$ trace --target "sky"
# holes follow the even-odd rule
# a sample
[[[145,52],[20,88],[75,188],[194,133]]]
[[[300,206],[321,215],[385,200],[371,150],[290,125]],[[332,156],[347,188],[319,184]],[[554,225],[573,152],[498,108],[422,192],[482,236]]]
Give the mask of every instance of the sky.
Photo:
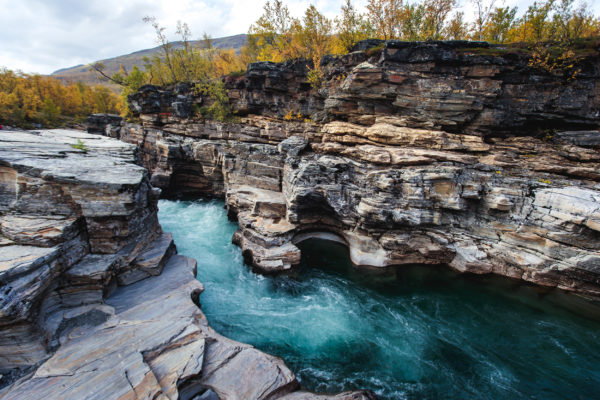
[[[58,69],[113,57],[157,46],[152,28],[141,20],[146,16],[154,16],[161,25],[167,28],[167,35],[173,40],[177,21],[187,22],[192,32],[192,38],[201,38],[204,31],[214,38],[248,32],[249,25],[260,17],[265,0],[40,0],[0,0],[0,67],[31,73],[49,74]],[[343,0],[283,0],[293,16],[300,17],[309,4],[313,4],[328,17],[332,18],[338,14]],[[496,0],[499,5],[517,5],[523,12],[533,0]],[[589,10],[600,16],[600,1],[588,0]],[[474,10],[468,0],[462,0],[466,18],[472,16]],[[360,10],[364,10],[367,0],[354,0],[353,4]]]

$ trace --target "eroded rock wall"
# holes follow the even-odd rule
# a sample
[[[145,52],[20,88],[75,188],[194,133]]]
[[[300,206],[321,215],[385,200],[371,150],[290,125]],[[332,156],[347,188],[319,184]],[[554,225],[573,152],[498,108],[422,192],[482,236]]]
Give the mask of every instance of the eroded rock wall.
[[[597,129],[600,100],[598,85],[600,59],[597,49],[578,61],[578,65],[573,70],[550,72],[530,67],[529,55],[518,50],[480,42],[451,41],[447,42],[413,42],[387,41],[381,51],[360,51],[339,57],[325,57],[322,63],[325,76],[323,86],[318,90],[311,90],[306,79],[307,69],[303,61],[284,64],[260,63],[251,65],[243,78],[227,80],[234,108],[241,114],[251,113],[271,117],[282,118],[289,112],[321,122],[340,120],[369,125],[374,122],[374,116],[400,116],[405,126],[439,129],[449,132],[494,136],[505,135],[528,136],[545,130],[586,129]],[[570,79],[569,72],[577,71],[577,79]]]
[[[143,124],[122,124],[117,133],[121,139],[139,146],[142,161],[152,172],[152,182],[170,195],[191,193],[224,197],[231,214],[237,216],[240,228],[234,237],[250,263],[263,272],[286,270],[299,262],[298,241],[311,235],[331,234],[348,245],[352,259],[358,265],[382,266],[417,263],[446,264],[460,271],[494,273],[594,296],[600,295],[600,135],[597,130],[600,105],[597,54],[580,61],[580,76],[574,80],[530,68],[524,56],[501,53],[480,42],[410,43],[388,42],[379,55],[362,52],[325,60],[326,81],[319,91],[307,87],[306,72],[299,63],[252,65],[244,77],[227,81],[233,106],[241,116],[235,124],[204,121],[184,112],[172,100],[189,104],[206,102],[180,88],[174,91],[148,86],[130,99]]]
[[[298,381],[281,359],[266,354],[248,345],[225,338],[211,329],[199,306],[198,298],[204,287],[196,278],[196,261],[177,253],[171,234],[162,232],[157,220],[157,206],[160,190],[151,186],[146,169],[135,164],[137,151],[136,146],[101,136],[66,130],[0,133],[0,399],[188,399],[195,398],[228,400],[292,398],[315,399],[373,399],[372,393],[359,391],[326,396],[295,392],[299,387]],[[120,132],[120,125],[112,125],[113,132]]]
[[[145,169],[134,164],[135,146],[108,140],[101,137],[72,131],[12,132],[3,131],[0,135],[0,204],[1,259],[0,278],[2,284],[0,328],[2,332],[0,343],[0,368],[5,369],[34,365],[44,358],[57,344],[56,335],[65,321],[54,313],[63,307],[85,306],[102,301],[111,279],[125,276],[132,267],[130,262],[142,248],[161,233],[156,214],[156,205],[160,191],[151,187]],[[82,264],[91,257],[91,253],[98,254],[97,258],[107,259],[114,254],[111,265],[97,273],[103,277],[77,276]],[[98,311],[90,309],[79,312],[78,317]],[[102,166],[108,163],[112,166],[109,170]]]

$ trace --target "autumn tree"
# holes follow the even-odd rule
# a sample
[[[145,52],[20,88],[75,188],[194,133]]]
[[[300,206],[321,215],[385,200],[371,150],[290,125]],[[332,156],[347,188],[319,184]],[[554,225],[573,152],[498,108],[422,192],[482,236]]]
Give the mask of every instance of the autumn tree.
[[[225,75],[245,70],[251,58],[246,48],[241,55],[237,54],[234,49],[220,49],[213,46],[211,37],[204,33],[203,40],[195,45],[191,41],[191,30],[186,23],[178,22],[175,32],[180,40],[175,44],[169,41],[165,33],[165,29],[158,24],[155,19],[146,17],[144,21],[151,22],[162,51],[151,58],[145,58],[145,71],[146,82],[162,85],[167,85],[182,82],[192,83],[196,93],[207,97],[208,105],[200,110],[202,116],[213,119],[224,120],[230,117],[231,109],[226,91],[221,78]],[[112,76],[113,81],[119,81],[129,89],[138,89],[143,77],[137,74],[141,80],[134,80],[129,73],[129,81],[124,77]],[[280,2],[275,5],[275,13],[280,14],[282,6]],[[274,10],[269,4],[269,14]]]
[[[596,17],[590,12],[585,3],[582,3],[574,12],[571,20],[569,24],[570,34],[572,38],[581,38],[600,37],[600,18]]]
[[[373,36],[374,32],[372,27],[362,14],[357,12],[350,0],[345,0],[345,1],[341,8],[341,15],[335,19],[335,23],[337,32],[337,36],[339,43],[339,47],[347,52],[351,50],[358,42]]]
[[[366,7],[367,9],[367,19],[373,27],[377,36],[378,37],[385,40],[394,39],[398,39],[400,36],[401,28],[400,24],[401,20],[401,16],[402,0],[369,0]]]
[[[291,18],[287,6],[284,6],[281,0],[274,0],[273,3],[267,1],[263,8],[264,12],[261,16],[255,23],[251,25],[248,34],[248,47],[254,54],[256,59],[260,61],[273,61],[278,62],[290,57],[289,51],[291,39],[290,35],[292,27],[297,21]]]
[[[402,40],[413,41],[424,40],[424,27],[426,10],[424,4],[406,4],[401,7],[399,18],[400,20],[400,36]]]
[[[548,0],[550,1],[540,2],[536,1],[529,7],[522,17],[518,19],[514,29],[511,31],[510,36],[511,41],[536,43],[551,39],[553,29],[550,23],[550,17],[553,6],[553,0]]]
[[[445,30],[445,35],[447,39],[454,40],[463,40],[469,36],[469,31],[467,23],[464,20],[464,12],[456,12],[452,18],[449,22]]]
[[[491,43],[504,43],[508,41],[510,31],[514,27],[517,10],[516,6],[512,8],[508,7],[498,7],[493,10],[484,26],[482,31],[483,39]]]
[[[272,4],[269,0],[265,5],[263,14],[250,28],[248,47],[252,50],[258,60],[278,62],[295,59],[303,59],[308,61],[307,65],[309,69],[309,80],[313,86],[318,87],[323,74],[320,66],[322,58],[326,55],[344,52],[360,37],[366,37],[366,32],[359,33],[359,28],[366,26],[361,20],[349,1],[345,4],[343,18],[338,20],[336,25],[344,32],[344,42],[337,38],[334,31],[334,21],[327,18],[312,4],[307,8],[302,19],[292,18],[287,8],[279,0],[275,0]]]
[[[163,54],[164,60],[164,64],[171,76],[173,82],[177,81],[177,79],[173,62],[173,58],[172,51],[173,47],[167,38],[164,32],[166,28],[159,25],[155,17],[147,16],[143,18],[143,21],[150,24],[154,28],[156,36],[156,40],[160,47]]]
[[[176,29],[176,33],[181,39],[182,47],[174,51],[174,57],[176,61],[176,65],[180,66],[181,70],[181,77],[186,81],[190,81],[194,79],[193,63],[194,55],[193,49],[190,43],[191,32],[189,27],[186,22],[185,24],[178,20]]]
[[[423,26],[421,35],[424,40],[437,40],[444,39],[444,36],[447,17],[456,5],[456,0],[428,0],[425,4],[424,11]]]
[[[301,29],[300,43],[305,52],[301,52],[302,56],[307,59],[312,60],[312,66],[309,67],[308,79],[312,86],[316,88],[320,87],[324,73],[321,67],[322,58],[326,55],[335,53],[337,49],[333,34],[333,23],[317,10],[315,6],[310,5],[305,12],[303,19],[303,25]]]
[[[92,113],[111,113],[118,109],[119,100],[111,90],[104,86],[98,86],[91,92],[92,104]]]
[[[0,69],[0,124],[31,128],[36,124],[40,124],[45,127],[55,127],[69,121],[74,122],[81,121],[93,112],[120,113],[122,104],[120,100],[115,94],[105,87],[99,86],[89,86],[81,83],[71,84],[64,84],[55,78],[14,72],[6,69]]]
[[[238,55],[232,47],[228,49],[219,49],[211,54],[210,60],[211,62],[211,74],[215,77],[219,77],[246,70],[249,60],[245,54]]]
[[[153,17],[146,17],[144,21],[150,21],[155,31],[157,41],[160,45],[161,51],[150,58],[146,58],[144,67],[150,83],[155,83],[161,85],[166,85],[178,82],[190,82],[207,79],[210,75],[211,63],[208,56],[212,49],[207,50],[193,46],[190,42],[191,33],[187,24],[180,22],[177,23],[176,33],[179,37],[179,42],[177,46],[168,40],[165,33],[165,28],[160,26]]]
[[[490,16],[494,10],[495,0],[472,0],[475,7],[475,17],[473,33],[473,38],[476,40],[483,40],[484,36],[484,28],[488,21]]]
[[[556,40],[563,41],[569,41],[578,38],[596,36],[600,35],[600,24],[598,19],[594,17],[588,9],[586,3],[582,3],[575,9],[575,0],[561,0],[554,3],[554,13],[552,22],[554,26],[554,36]]]
[[[294,45],[297,49],[296,54],[305,59],[321,58],[327,54],[333,54],[335,51],[335,41],[333,35],[333,22],[320,13],[314,5],[310,5],[306,10],[301,24],[297,24],[293,32],[293,39]]]

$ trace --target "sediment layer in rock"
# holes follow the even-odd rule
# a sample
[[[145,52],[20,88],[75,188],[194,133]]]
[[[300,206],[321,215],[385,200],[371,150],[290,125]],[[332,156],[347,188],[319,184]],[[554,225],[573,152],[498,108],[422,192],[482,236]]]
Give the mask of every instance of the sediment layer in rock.
[[[243,398],[263,399],[272,397],[278,393],[287,393],[298,387],[295,377],[285,366],[282,360],[267,355],[249,346],[226,339],[210,329],[205,317],[193,300],[202,291],[202,286],[195,278],[195,260],[177,255],[170,258],[162,274],[117,289],[105,302],[106,321],[94,327],[78,327],[67,335],[54,355],[40,366],[33,375],[15,384],[0,395],[2,399],[30,398],[61,399],[114,399],[127,398],[176,399],[186,392],[194,394],[210,389],[222,399]]]
[[[162,232],[157,220],[157,203],[160,190],[151,186],[145,169],[135,164],[135,146],[100,136],[73,131],[55,130],[35,132],[0,132],[0,321],[0,399],[187,399],[194,398],[221,399],[273,399],[288,395],[299,388],[297,380],[281,359],[262,353],[251,346],[228,339],[211,330],[198,304],[198,297],[204,287],[196,278],[196,261],[177,254],[171,234]],[[368,393],[354,392],[331,398],[366,397]],[[301,392],[306,399],[324,397]]]
[[[34,365],[45,358],[53,346],[53,333],[46,320],[54,310],[63,306],[86,305],[102,299],[103,291],[108,282],[102,282],[93,290],[93,284],[80,279],[75,285],[66,285],[63,281],[71,270],[77,270],[89,253],[108,254],[119,254],[123,265],[127,265],[127,257],[134,254],[161,231],[156,216],[156,207],[159,191],[151,187],[145,170],[135,164],[135,146],[82,132],[57,130],[34,132],[0,131],[0,230],[2,237],[0,277],[2,284],[0,324],[3,334],[0,343],[0,368],[5,369]],[[119,271],[115,270],[113,276],[119,276]]]
[[[224,197],[231,215],[238,218],[239,229],[234,237],[249,262],[261,272],[277,272],[299,263],[300,255],[296,242],[312,235],[328,235],[348,245],[353,262],[359,265],[446,264],[460,271],[498,274],[594,296],[600,295],[600,251],[598,221],[600,217],[600,136],[598,122],[600,77],[594,55],[580,61],[581,76],[572,81],[529,66],[525,57],[505,53],[485,43],[453,42],[414,43],[388,42],[376,56],[361,52],[324,60],[325,82],[319,91],[309,89],[304,63],[252,64],[244,77],[226,81],[234,109],[242,116],[237,124],[201,121],[174,104],[207,101],[194,96],[187,85],[172,89],[147,86],[130,99],[143,125],[123,124],[118,129],[98,118],[92,130],[106,131],[108,124],[121,140],[138,145],[142,161],[152,172],[151,180],[168,195],[187,193]]]

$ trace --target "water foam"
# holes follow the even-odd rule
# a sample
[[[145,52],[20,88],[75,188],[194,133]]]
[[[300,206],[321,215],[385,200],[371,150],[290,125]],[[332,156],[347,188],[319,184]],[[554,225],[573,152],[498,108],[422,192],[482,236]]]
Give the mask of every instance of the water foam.
[[[334,243],[309,240],[298,245],[303,249],[303,264],[297,273],[285,276],[265,277],[253,273],[244,265],[240,250],[230,242],[237,225],[228,222],[222,201],[163,201],[159,205],[160,221],[164,229],[173,233],[179,252],[198,259],[198,278],[207,288],[199,299],[211,325],[222,334],[282,357],[297,375],[305,388],[316,391],[335,392],[359,388],[373,389],[382,398],[445,398],[510,399],[526,397],[550,399],[597,397],[600,388],[599,321],[576,315],[574,311],[585,309],[585,314],[589,315],[590,306],[562,293],[550,293],[506,279],[458,275],[444,268],[418,266],[385,271],[376,275],[357,270],[349,264],[346,248]]]

